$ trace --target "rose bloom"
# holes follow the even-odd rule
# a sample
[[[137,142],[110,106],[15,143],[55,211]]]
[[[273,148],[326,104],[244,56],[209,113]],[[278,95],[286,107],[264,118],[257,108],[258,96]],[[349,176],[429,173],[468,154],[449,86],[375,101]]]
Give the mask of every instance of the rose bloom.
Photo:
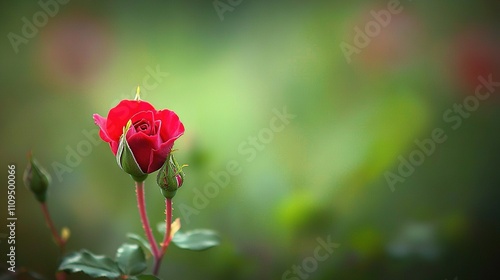
[[[132,124],[126,134],[126,140],[141,171],[146,174],[154,172],[161,168],[170,153],[176,139],[180,137],[184,132],[184,127],[175,112],[166,109],[162,110],[156,110],[150,103],[140,100],[122,100],[118,105],[109,111],[107,118],[102,117],[96,113],[93,116],[95,122],[100,128],[100,136],[102,140],[109,143],[113,154],[116,156],[120,141],[124,128],[129,120]]]

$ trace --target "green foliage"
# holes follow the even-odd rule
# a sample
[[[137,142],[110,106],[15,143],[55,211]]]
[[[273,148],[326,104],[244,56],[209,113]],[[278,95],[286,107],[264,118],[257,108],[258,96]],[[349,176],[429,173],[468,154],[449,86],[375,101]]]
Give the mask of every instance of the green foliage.
[[[179,231],[176,232],[172,240],[175,245],[180,248],[195,251],[200,251],[204,250],[220,245],[220,239],[218,235],[215,231],[207,229],[196,229],[194,230],[185,232]],[[161,234],[165,234],[165,223],[157,223],[157,229]]]
[[[90,276],[95,277],[99,277],[116,278],[120,276],[121,272],[116,262],[108,257],[100,255],[96,255],[86,250],[81,250],[81,251],[72,253],[64,257],[58,269],[60,271],[64,271],[70,273],[82,272]]]
[[[81,272],[93,277],[104,277],[112,279],[117,278],[124,275],[129,276],[138,276],[129,279],[158,279],[147,275],[137,275],[146,270],[147,267],[144,253],[141,247],[135,244],[130,244],[124,243],[117,251],[115,260],[103,255],[96,255],[86,250],[72,253],[64,257],[58,269],[60,271],[64,271],[68,273],[74,273]]]
[[[196,251],[208,250],[207,249],[220,245],[220,239],[217,233],[214,231],[206,229],[195,229],[197,230],[189,231],[184,233],[179,230],[173,237],[172,241],[178,248]]]
[[[150,245],[149,242],[139,235],[132,233],[127,233],[126,237],[139,243],[143,248],[147,250],[147,256],[152,255],[152,250]]]
[[[119,267],[123,274],[128,275],[136,275],[146,270],[147,266],[145,260],[145,255],[143,251],[139,245],[135,244],[129,244],[125,243],[117,250],[116,257],[116,261]]]

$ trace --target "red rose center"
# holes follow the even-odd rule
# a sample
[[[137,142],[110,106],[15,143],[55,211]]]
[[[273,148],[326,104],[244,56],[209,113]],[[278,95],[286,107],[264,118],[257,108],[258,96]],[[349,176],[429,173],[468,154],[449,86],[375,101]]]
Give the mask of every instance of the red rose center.
[[[142,120],[137,121],[133,124],[136,130],[136,131],[144,133],[148,135],[150,135],[154,134],[154,130],[148,121],[144,119],[140,119]]]

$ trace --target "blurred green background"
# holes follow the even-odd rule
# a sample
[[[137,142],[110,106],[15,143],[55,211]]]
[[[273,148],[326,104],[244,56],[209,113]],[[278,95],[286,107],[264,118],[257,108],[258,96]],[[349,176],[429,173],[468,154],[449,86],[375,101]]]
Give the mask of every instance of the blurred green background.
[[[95,253],[113,256],[128,231],[143,234],[139,220],[132,180],[120,170],[107,144],[88,140],[98,131],[92,120],[92,113],[104,115],[122,99],[133,98],[136,85],[141,85],[143,98],[158,107],[176,111],[187,131],[176,143],[178,161],[189,164],[186,182],[174,200],[174,217],[181,217],[183,229],[212,228],[219,232],[223,245],[200,253],[169,248],[160,274],[163,279],[450,279],[493,279],[498,273],[499,229],[499,154],[500,86],[494,85],[489,96],[482,101],[473,96],[482,76],[500,82],[499,1],[402,1],[385,26],[375,23],[373,12],[387,11],[388,1],[223,1],[195,1],[69,1],[48,7],[54,15],[34,17],[45,10],[35,1],[3,1],[0,5],[1,98],[0,149],[3,173],[7,178],[7,164],[16,164],[17,264],[52,279],[58,263],[58,253],[35,200],[19,179],[27,163],[26,154],[30,149],[52,175],[48,204],[57,225],[71,228],[68,252],[87,248]],[[187,216],[180,211],[183,205],[197,209],[193,197],[212,181],[211,172],[222,173],[230,161],[236,161],[242,170],[198,212]],[[447,139],[419,161],[412,174],[390,184],[387,178],[398,174],[403,162],[421,151],[416,142],[431,138],[435,128],[444,131]],[[153,225],[163,220],[164,203],[152,176],[146,180],[147,207]],[[303,276],[285,271],[308,264],[319,244],[318,237],[341,245]],[[367,24],[375,29],[364,45],[347,59],[341,47],[342,42],[355,46],[356,28],[364,30]],[[295,116],[282,130],[269,134],[270,121],[284,108]],[[1,269],[5,271],[6,239],[1,238]],[[2,193],[1,221],[6,221],[6,193]],[[88,279],[83,275],[72,275],[67,279]],[[34,31],[24,26],[38,21]],[[464,113],[456,110],[465,102]],[[0,238],[8,232],[3,226]]]

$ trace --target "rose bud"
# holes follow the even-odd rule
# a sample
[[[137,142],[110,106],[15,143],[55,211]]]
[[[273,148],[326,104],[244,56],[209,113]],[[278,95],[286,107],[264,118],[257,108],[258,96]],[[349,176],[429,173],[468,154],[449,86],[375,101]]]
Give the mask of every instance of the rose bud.
[[[31,152],[28,156],[29,160],[28,166],[25,170],[23,178],[24,183],[27,188],[33,192],[37,200],[41,203],[46,202],[46,194],[48,186],[50,182],[50,176],[44,168],[39,164],[37,160],[32,157]]]
[[[171,153],[169,157],[160,170],[157,175],[157,183],[161,191],[165,198],[170,199],[174,197],[176,193],[177,189],[181,187],[183,183],[185,175],[182,169],[185,165],[181,166],[177,162]]]
[[[111,150],[118,160],[120,166],[130,174],[142,178],[144,174],[150,174],[160,169],[168,157],[176,139],[180,137],[184,132],[184,127],[178,116],[173,111],[167,110],[156,110],[149,102],[142,101],[137,96],[135,100],[123,100],[115,107],[110,110],[106,118],[102,117],[97,114],[93,115],[94,121],[100,128],[100,138],[106,142],[109,143]],[[130,125],[125,131],[124,129],[130,121]],[[121,154],[117,156],[119,149]],[[137,166],[139,170],[134,170]]]

